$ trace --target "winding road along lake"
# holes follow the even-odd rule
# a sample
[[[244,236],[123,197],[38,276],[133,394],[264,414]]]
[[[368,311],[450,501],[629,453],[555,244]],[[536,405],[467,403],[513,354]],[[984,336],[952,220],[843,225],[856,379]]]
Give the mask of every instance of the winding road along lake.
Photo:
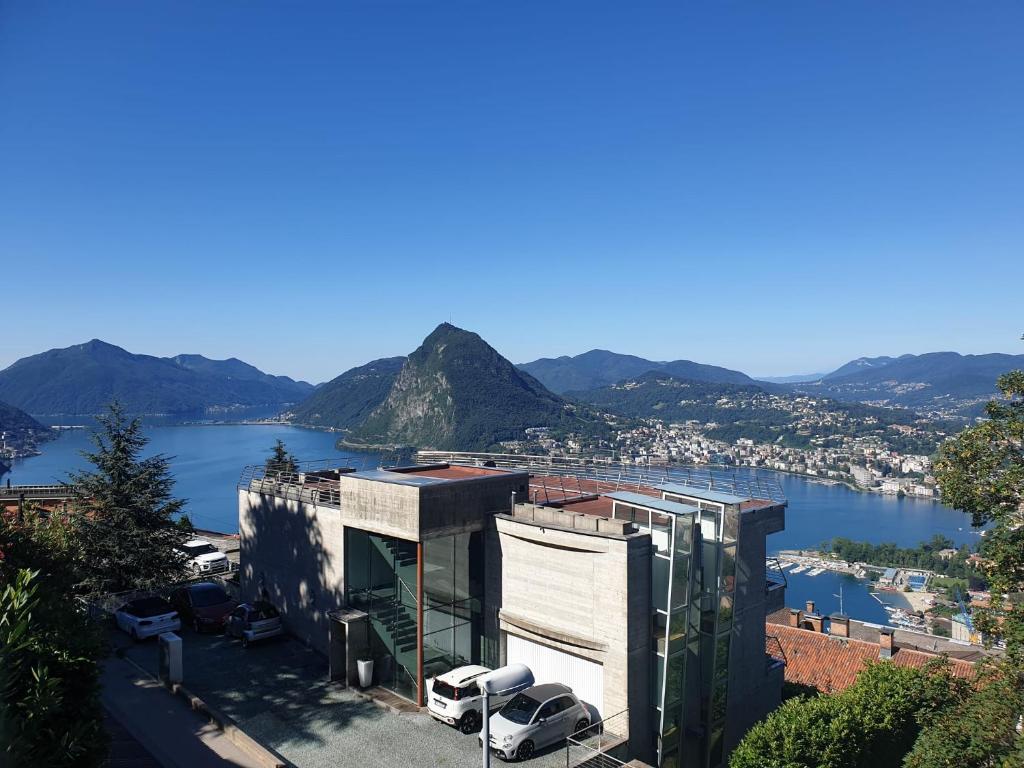
[[[168,454],[176,480],[175,494],[188,500],[186,509],[197,527],[228,532],[237,532],[237,499],[235,489],[242,466],[263,462],[277,439],[281,439],[299,460],[354,456],[375,466],[377,457],[340,451],[334,447],[336,434],[283,425],[257,425],[146,426],[147,452]],[[975,544],[979,535],[971,530],[968,517],[935,502],[855,492],[842,485],[826,485],[790,475],[777,476],[789,501],[784,531],[769,538],[768,551],[815,547],[837,535],[875,543],[890,542],[911,547],[939,533],[958,543]],[[802,607],[805,601],[813,598],[821,611],[838,611],[841,584],[845,609],[852,617],[882,623],[887,615],[875,599],[869,596],[865,583],[827,571],[819,576],[788,575],[787,605]],[[13,484],[53,483],[65,480],[68,472],[86,468],[79,451],[90,449],[87,429],[65,430],[58,438],[43,445],[43,455],[16,462],[7,478]]]

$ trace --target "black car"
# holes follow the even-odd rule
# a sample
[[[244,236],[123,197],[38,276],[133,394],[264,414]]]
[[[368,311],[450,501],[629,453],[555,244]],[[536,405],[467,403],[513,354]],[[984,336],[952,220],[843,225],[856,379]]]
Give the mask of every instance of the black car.
[[[238,604],[221,586],[210,582],[201,582],[176,589],[171,596],[171,602],[181,615],[183,621],[190,624],[197,633],[207,630],[221,631],[226,618]]]

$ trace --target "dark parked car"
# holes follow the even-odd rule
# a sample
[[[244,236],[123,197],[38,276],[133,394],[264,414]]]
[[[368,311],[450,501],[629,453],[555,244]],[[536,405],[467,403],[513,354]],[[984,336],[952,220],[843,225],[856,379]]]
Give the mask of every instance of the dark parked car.
[[[206,630],[221,630],[227,617],[238,604],[221,586],[208,582],[201,582],[176,589],[171,596],[171,602],[179,612],[184,622],[190,624],[197,633]]]

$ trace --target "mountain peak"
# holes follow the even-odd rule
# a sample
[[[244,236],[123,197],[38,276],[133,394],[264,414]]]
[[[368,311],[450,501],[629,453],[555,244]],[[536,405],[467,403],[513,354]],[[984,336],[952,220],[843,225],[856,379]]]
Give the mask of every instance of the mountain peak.
[[[405,362],[385,399],[350,436],[355,443],[375,445],[401,444],[455,450],[476,450],[488,448],[502,441],[523,439],[528,427],[582,428],[584,422],[568,408],[566,402],[549,391],[531,375],[518,369],[477,334],[442,322]]]

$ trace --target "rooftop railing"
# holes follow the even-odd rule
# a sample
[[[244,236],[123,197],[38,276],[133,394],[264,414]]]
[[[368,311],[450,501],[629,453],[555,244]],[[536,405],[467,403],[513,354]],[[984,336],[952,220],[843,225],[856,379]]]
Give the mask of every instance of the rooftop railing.
[[[346,457],[342,459],[328,459],[280,464],[247,465],[243,469],[237,485],[238,489],[299,501],[330,506],[340,506],[340,484],[338,478],[342,474],[372,467],[376,463],[369,459]]]
[[[336,506],[340,504],[339,474],[382,466],[418,464],[449,464],[496,467],[530,472],[537,477],[533,493],[543,493],[545,503],[554,498],[563,502],[574,497],[625,490],[640,490],[671,483],[748,498],[783,503],[786,499],[776,477],[745,470],[730,471],[704,467],[626,463],[605,457],[574,457],[472,452],[418,451],[390,454],[379,457],[349,457],[275,465],[257,464],[244,467],[237,488],[295,500]]]
[[[596,481],[609,486],[605,491],[638,489],[668,483],[673,483],[712,491],[728,493],[747,498],[784,502],[786,497],[776,477],[746,469],[735,470],[648,463],[624,462],[613,457],[577,457],[442,451],[417,451],[414,456],[415,463],[432,464],[439,463],[489,465],[501,468],[523,470],[540,475],[569,477],[574,481],[584,480]]]

